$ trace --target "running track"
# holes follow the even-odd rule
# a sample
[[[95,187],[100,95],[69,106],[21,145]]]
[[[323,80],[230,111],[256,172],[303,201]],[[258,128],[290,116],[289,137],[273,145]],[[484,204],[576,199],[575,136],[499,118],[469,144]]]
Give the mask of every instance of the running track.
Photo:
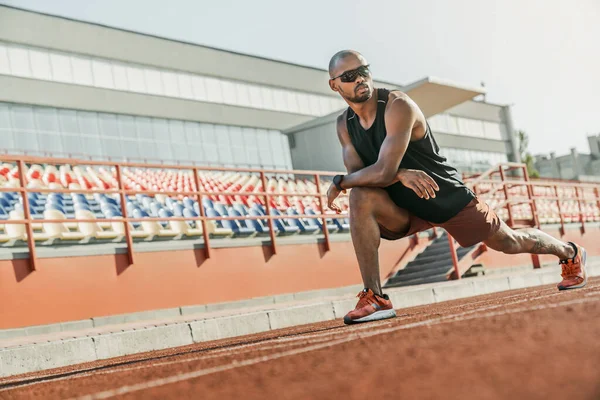
[[[506,292],[399,310],[397,319],[347,327],[339,320],[109,360],[14,377],[0,380],[0,399],[108,398],[147,399],[338,399],[392,398],[413,399],[600,399],[600,279],[592,279],[584,289],[559,293],[553,285]]]

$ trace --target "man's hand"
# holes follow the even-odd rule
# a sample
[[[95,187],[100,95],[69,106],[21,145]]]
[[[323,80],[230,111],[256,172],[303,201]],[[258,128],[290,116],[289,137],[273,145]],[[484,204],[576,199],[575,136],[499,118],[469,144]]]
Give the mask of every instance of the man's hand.
[[[399,169],[399,170],[393,183],[400,182],[406,187],[412,189],[419,197],[427,199],[436,197],[435,192],[439,191],[439,187],[435,181],[426,173],[424,171],[411,169]]]
[[[339,195],[341,193],[346,193],[346,190],[341,191],[337,189],[337,187],[332,183],[329,188],[327,192],[328,203],[328,207],[332,210],[336,211],[337,213],[341,213],[342,211],[340,208],[334,201]]]

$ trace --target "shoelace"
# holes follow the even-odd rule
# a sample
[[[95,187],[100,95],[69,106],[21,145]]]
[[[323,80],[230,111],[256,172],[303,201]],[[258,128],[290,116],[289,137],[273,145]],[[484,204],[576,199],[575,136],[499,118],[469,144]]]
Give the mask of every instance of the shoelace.
[[[360,298],[359,299],[358,304],[357,302],[356,308],[361,308],[369,303],[369,299],[367,298],[368,294],[368,292],[360,291],[358,295],[356,297]]]
[[[580,268],[571,262],[569,261],[561,261],[560,264],[562,268],[562,271],[561,276],[564,278],[577,275],[579,272]]]

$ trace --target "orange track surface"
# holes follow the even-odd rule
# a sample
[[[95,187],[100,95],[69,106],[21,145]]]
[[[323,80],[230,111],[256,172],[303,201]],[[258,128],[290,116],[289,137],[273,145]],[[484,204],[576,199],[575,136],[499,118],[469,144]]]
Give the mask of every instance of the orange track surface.
[[[354,399],[377,398],[430,399],[598,399],[600,393],[600,279],[592,279],[584,289],[559,293],[554,286],[525,289],[400,310],[396,319],[347,327],[339,320],[109,360],[0,380],[0,399],[108,398],[112,397],[138,399],[192,398],[213,399]]]

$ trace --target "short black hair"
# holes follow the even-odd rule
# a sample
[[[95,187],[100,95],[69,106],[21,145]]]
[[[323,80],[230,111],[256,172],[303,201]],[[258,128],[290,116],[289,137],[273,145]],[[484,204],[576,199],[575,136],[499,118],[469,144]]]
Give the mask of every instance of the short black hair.
[[[330,77],[333,77],[333,71],[336,67],[338,63],[338,62],[347,57],[352,55],[358,57],[362,57],[362,56],[359,52],[352,50],[342,50],[337,52],[337,53],[333,55],[329,63],[329,71]]]

